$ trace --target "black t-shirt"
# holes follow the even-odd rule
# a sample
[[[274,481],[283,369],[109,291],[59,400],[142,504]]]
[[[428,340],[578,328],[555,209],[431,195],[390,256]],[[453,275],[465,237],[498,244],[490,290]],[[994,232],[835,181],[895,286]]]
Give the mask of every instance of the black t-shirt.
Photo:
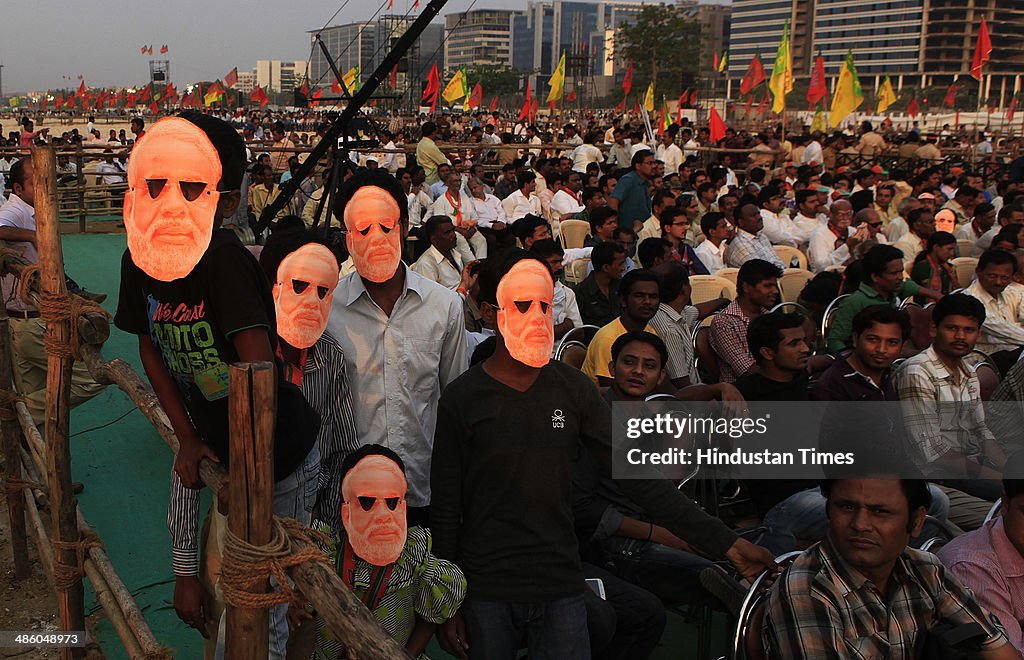
[[[229,457],[228,410],[229,365],[239,361],[231,335],[253,327],[267,330],[272,348],[277,344],[275,309],[269,285],[256,260],[231,230],[221,229],[214,232],[208,249],[191,273],[181,279],[165,282],[150,277],[135,265],[128,250],[122,256],[120,296],[114,322],[122,330],[138,335],[148,335],[161,353],[162,359],[182,396],[192,422],[201,437],[226,464]],[[318,420],[296,387],[280,378],[279,367],[278,398],[274,462],[275,480],[283,479],[300,466],[314,444]]]

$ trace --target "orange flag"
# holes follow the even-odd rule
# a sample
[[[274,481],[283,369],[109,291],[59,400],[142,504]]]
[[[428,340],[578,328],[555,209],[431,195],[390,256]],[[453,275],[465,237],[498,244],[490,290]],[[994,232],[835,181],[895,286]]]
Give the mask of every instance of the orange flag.
[[[713,143],[717,144],[721,139],[725,138],[726,126],[723,120],[714,107],[711,107],[710,111],[709,126],[710,137]]]
[[[992,44],[989,35],[986,21],[983,14],[979,30],[978,37],[970,73],[976,80],[981,81],[983,67],[990,61],[992,49]]]

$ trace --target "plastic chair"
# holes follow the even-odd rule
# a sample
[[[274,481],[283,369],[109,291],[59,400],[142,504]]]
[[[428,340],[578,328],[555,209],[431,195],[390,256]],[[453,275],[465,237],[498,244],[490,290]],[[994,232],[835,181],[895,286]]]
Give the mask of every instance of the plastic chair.
[[[1000,511],[1002,503],[1001,498],[996,500],[986,516],[984,522],[988,522],[1000,515]]]
[[[979,259],[974,257],[957,257],[952,260],[953,267],[956,277],[957,283],[960,287],[965,288],[970,285],[974,277],[974,273],[977,268]]]
[[[944,537],[932,537],[925,541],[919,548],[922,552],[929,552],[933,554],[937,552],[942,547],[948,542]]]
[[[806,255],[800,250],[794,247],[782,245],[776,245],[772,247],[781,260],[786,268],[790,267],[794,256],[799,260],[799,269],[808,270],[808,260]]]
[[[581,371],[587,352],[587,347],[580,341],[572,341],[560,344],[555,356],[556,360],[570,365]]]
[[[782,277],[778,281],[782,301],[787,302],[795,302],[806,285],[815,275],[808,270],[795,268],[788,268],[784,270]]]
[[[762,644],[761,635],[767,590],[762,586],[767,578],[769,571],[763,571],[752,583],[742,604],[734,632],[732,644],[732,660],[761,660],[766,658]],[[794,551],[776,558],[776,562],[785,569],[802,553]],[[778,579],[782,579],[781,574]]]
[[[559,236],[559,240],[563,248],[567,249],[572,248],[582,248],[585,240],[591,233],[590,223],[586,221],[577,219],[565,219],[560,221]]]
[[[967,239],[957,239],[956,244],[956,253],[958,257],[969,257],[974,249],[974,241]]]
[[[777,304],[770,309],[768,313],[773,313],[777,311],[794,312],[800,313],[806,317],[811,318],[811,314],[807,308],[796,302],[784,301]]]
[[[714,275],[729,280],[735,288],[736,285],[739,269],[734,267],[726,267],[712,274]]]
[[[736,296],[736,288],[734,284],[725,278],[714,275],[694,275],[689,277],[689,281],[691,288],[690,303],[694,305],[714,300],[721,297],[734,300]]]
[[[594,336],[599,329],[596,325],[582,325],[571,329],[564,334],[556,345],[554,351],[554,360],[560,360],[560,356],[564,346],[574,342],[581,344],[585,350]]]
[[[588,258],[573,260],[565,270],[565,281],[569,284],[577,284],[581,282],[586,278],[588,267],[592,261]]]
[[[853,294],[842,294],[837,297],[827,306],[823,315],[821,329],[821,336],[827,339],[829,330],[834,317],[842,300],[852,295]]]

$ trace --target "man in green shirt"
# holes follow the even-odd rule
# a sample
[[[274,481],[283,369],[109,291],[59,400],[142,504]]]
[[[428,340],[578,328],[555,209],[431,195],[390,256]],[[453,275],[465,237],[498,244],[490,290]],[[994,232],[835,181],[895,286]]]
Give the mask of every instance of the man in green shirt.
[[[921,287],[916,283],[904,277],[903,256],[901,251],[893,246],[880,244],[870,249],[863,257],[862,264],[863,279],[857,291],[841,302],[833,319],[826,338],[826,345],[829,352],[835,354],[851,345],[852,335],[852,319],[860,310],[873,305],[897,305],[901,298],[916,295],[921,295],[938,300],[943,293]]]
[[[424,168],[427,184],[434,184],[440,181],[437,170],[439,164],[450,164],[448,159],[439,149],[433,139],[436,129],[436,123],[428,121],[421,126],[421,139],[417,144],[415,156],[417,164]]]

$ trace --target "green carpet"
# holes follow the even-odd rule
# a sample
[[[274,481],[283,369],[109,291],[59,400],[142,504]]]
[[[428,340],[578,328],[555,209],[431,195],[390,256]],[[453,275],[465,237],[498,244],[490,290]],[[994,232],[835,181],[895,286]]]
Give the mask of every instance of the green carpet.
[[[140,412],[114,385],[74,410],[71,416],[73,477],[87,486],[79,498],[85,517],[104,541],[105,549],[122,580],[134,596],[159,643],[173,648],[175,658],[202,658],[202,637],[178,619],[172,604],[174,580],[171,568],[170,538],[166,528],[166,512],[172,457],[171,451]],[[89,291],[109,293],[104,308],[115,312],[119,287],[119,266],[125,246],[125,235],[64,235],[63,246],[67,273]],[[670,612],[666,631],[654,659],[697,658],[696,628]],[[122,358],[142,375],[136,338],[112,327],[111,335],[102,352],[107,359]],[[104,620],[98,627],[99,642],[108,659],[128,658],[114,629]],[[724,645],[724,625],[720,618],[715,618],[711,658],[718,658]],[[101,609],[87,585],[87,606],[91,612]],[[448,657],[434,641],[428,650],[433,658]],[[209,506],[204,498],[203,511]]]

